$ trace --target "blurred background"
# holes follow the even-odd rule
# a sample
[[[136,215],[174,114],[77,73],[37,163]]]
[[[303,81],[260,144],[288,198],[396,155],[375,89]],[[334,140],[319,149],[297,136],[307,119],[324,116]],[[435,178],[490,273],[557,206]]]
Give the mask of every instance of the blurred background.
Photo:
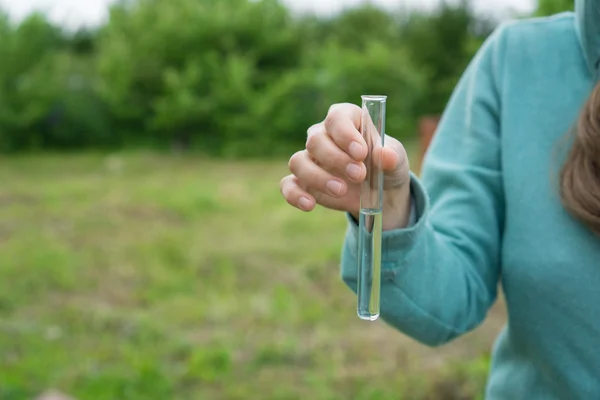
[[[339,259],[347,220],[341,213],[319,209],[307,215],[287,205],[279,193],[278,182],[287,172],[288,156],[304,146],[307,127],[323,119],[332,102],[360,102],[360,94],[388,94],[388,133],[405,142],[413,167],[417,171],[429,138],[457,80],[483,41],[501,21],[572,10],[573,0],[440,2],[424,1],[129,0],[125,1],[3,0],[0,13],[0,400],[44,398],[103,399],[480,399],[485,384],[491,344],[506,318],[501,298],[481,328],[443,348],[428,349],[379,321],[367,324],[356,317],[356,297],[339,279]]]

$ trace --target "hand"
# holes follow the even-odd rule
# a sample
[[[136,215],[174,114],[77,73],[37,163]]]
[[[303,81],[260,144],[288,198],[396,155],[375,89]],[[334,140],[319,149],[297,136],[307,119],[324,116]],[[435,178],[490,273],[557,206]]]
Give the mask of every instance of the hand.
[[[366,176],[366,167],[364,163],[368,151],[367,144],[359,131],[361,124],[362,111],[360,107],[347,103],[332,105],[324,121],[309,128],[305,149],[294,154],[289,161],[289,168],[292,173],[281,180],[280,189],[283,196],[289,204],[307,212],[312,211],[318,203],[327,208],[348,212],[358,218],[360,203],[360,185]],[[384,190],[383,229],[388,230],[406,226],[410,211],[409,164],[405,149],[399,141],[386,135],[384,148],[375,149],[372,156],[377,163],[381,157],[381,166],[384,171]]]

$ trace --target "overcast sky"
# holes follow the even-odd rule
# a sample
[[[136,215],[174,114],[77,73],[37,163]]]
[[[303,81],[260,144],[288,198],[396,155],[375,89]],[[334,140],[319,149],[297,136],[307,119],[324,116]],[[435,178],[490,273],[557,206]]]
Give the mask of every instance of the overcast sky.
[[[0,4],[14,19],[20,19],[35,9],[48,12],[53,21],[73,27],[90,24],[97,24],[105,19],[107,7],[113,0],[0,0]],[[537,0],[473,0],[476,8],[479,12],[492,13],[500,16],[512,11],[521,12],[530,12],[534,7]],[[331,14],[342,8],[357,5],[364,0],[282,0],[293,8],[300,11],[313,11],[322,14]],[[394,7],[399,5],[413,7],[433,7],[439,0],[370,0],[373,2],[388,7]]]

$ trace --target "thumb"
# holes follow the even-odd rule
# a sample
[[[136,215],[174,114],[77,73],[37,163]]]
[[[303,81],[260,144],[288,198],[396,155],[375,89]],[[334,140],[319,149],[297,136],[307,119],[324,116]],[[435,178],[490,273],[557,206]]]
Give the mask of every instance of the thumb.
[[[387,173],[392,172],[398,169],[405,169],[404,164],[408,165],[408,158],[404,146],[396,139],[386,135],[385,140],[386,142],[384,147],[378,146],[373,149],[373,161],[376,165],[380,165],[382,170]]]
[[[397,140],[386,136],[386,142],[384,147],[375,148],[373,152],[373,161],[378,165],[380,159],[381,161],[381,167],[385,175],[384,189],[399,188],[409,181],[409,171],[410,171],[408,159],[404,146]]]
[[[399,166],[400,156],[397,151],[390,147],[386,146],[380,149],[379,153],[381,158],[381,167],[384,172],[392,172]]]

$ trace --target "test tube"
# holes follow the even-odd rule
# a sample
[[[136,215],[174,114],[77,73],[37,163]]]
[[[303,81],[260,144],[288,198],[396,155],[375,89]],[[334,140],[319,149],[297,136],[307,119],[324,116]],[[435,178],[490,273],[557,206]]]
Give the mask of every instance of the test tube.
[[[367,171],[365,179],[361,185],[360,196],[360,204],[358,250],[357,313],[360,319],[374,321],[380,316],[381,262],[382,239],[383,183],[383,172],[381,166],[381,151],[384,145],[387,96],[373,95],[362,95],[362,112],[361,133],[368,147],[368,152],[364,162]],[[373,153],[379,153],[376,157]]]

